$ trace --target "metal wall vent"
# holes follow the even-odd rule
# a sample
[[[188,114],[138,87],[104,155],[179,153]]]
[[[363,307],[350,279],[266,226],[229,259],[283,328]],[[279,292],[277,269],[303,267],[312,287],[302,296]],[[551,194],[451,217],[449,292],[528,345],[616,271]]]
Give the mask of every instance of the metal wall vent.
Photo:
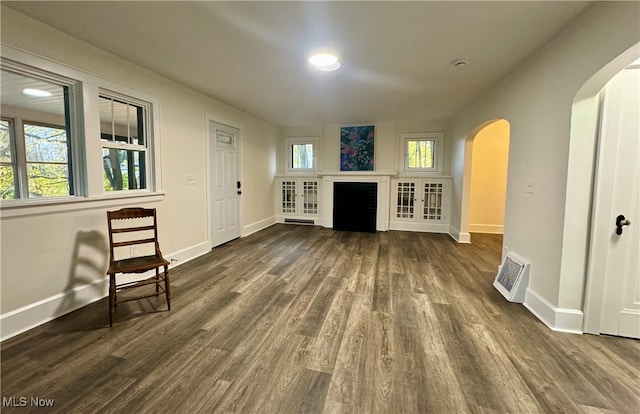
[[[304,219],[295,219],[285,218],[284,221],[285,223],[300,224],[308,224],[312,225],[315,224],[314,220]]]
[[[506,299],[512,302],[523,303],[525,299],[526,289],[528,285],[530,263],[523,260],[512,253],[509,252],[500,266],[493,285]]]

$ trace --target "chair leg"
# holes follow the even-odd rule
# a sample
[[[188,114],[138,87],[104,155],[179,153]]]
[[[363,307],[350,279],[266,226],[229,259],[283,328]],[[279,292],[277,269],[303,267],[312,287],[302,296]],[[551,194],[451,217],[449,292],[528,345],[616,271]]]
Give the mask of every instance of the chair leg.
[[[166,299],[169,312],[171,310],[170,299],[170,282],[169,277],[168,266],[164,265],[164,271],[165,275],[164,275]]]
[[[116,291],[115,274],[110,274],[109,277],[110,280],[109,285],[109,324],[111,328],[113,325],[113,316],[115,311],[116,299],[115,294],[116,296]]]
[[[159,269],[158,266],[155,270],[156,273],[155,278],[156,283],[155,284],[155,289],[156,297],[159,296],[159,279],[160,281],[159,274]]]

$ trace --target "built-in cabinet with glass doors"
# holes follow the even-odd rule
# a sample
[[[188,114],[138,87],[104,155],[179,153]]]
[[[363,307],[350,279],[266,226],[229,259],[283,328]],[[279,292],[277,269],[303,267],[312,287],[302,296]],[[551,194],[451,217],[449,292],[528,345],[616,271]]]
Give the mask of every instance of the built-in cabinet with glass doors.
[[[445,233],[449,232],[450,198],[450,179],[444,178],[400,179],[391,180],[390,229],[395,230],[441,232]]]
[[[283,177],[276,180],[277,190],[277,222],[285,222],[309,224],[321,224],[320,200],[322,179],[310,177]]]

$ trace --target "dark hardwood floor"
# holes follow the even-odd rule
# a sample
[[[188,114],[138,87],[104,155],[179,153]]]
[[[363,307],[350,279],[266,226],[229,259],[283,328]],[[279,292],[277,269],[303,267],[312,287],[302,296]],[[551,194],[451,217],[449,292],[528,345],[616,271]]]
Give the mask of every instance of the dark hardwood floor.
[[[105,299],[1,343],[2,412],[119,413],[522,413],[640,413],[640,340],[552,332],[519,304],[508,303],[492,286],[500,258],[501,237],[475,234],[472,245],[458,245],[446,235],[402,232],[370,233],[339,232],[319,227],[276,225],[250,236],[227,244],[172,271],[172,311],[167,312],[163,297],[119,305],[113,329],[109,328]],[[56,400],[49,409],[31,405],[31,397]],[[7,407],[11,403],[19,404],[21,396],[28,399],[26,407]]]

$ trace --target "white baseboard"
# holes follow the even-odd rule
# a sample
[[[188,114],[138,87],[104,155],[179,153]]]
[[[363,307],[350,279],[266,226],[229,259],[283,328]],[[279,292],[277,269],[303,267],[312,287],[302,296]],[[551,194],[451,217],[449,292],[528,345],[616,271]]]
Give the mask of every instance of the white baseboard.
[[[482,224],[469,224],[469,232],[472,233],[500,234],[504,234],[504,225]]]
[[[101,299],[108,294],[108,280],[106,276],[89,284],[77,287],[31,304],[22,307],[6,313],[0,316],[0,340],[3,341],[14,336],[68,313]]]
[[[527,288],[524,305],[529,311],[551,329],[555,331],[579,334],[583,334],[583,313],[581,310],[564,308],[558,308],[549,302],[530,288]]]
[[[39,301],[5,313],[0,316],[0,342],[40,325],[108,296],[108,277],[104,277],[87,284],[70,289]],[[210,251],[210,242],[204,242],[165,256],[169,260],[173,259],[171,267],[176,267]],[[151,276],[152,272],[148,274],[136,275],[135,279]]]
[[[391,221],[389,226],[390,230],[407,231],[427,232],[436,233],[449,233],[449,224],[420,223],[418,223],[395,221]]]
[[[165,254],[164,257],[171,261],[170,268],[180,265],[207,253],[211,250],[210,242],[206,241],[198,244],[178,251],[172,254],[168,255]]]
[[[271,217],[267,218],[243,227],[242,233],[242,237],[245,237],[249,235],[264,229],[271,226],[276,223],[276,216]]]
[[[448,234],[457,242],[463,244],[470,244],[471,242],[471,238],[470,233],[466,232],[467,233],[460,233],[458,229],[456,229],[451,226],[449,226]]]

